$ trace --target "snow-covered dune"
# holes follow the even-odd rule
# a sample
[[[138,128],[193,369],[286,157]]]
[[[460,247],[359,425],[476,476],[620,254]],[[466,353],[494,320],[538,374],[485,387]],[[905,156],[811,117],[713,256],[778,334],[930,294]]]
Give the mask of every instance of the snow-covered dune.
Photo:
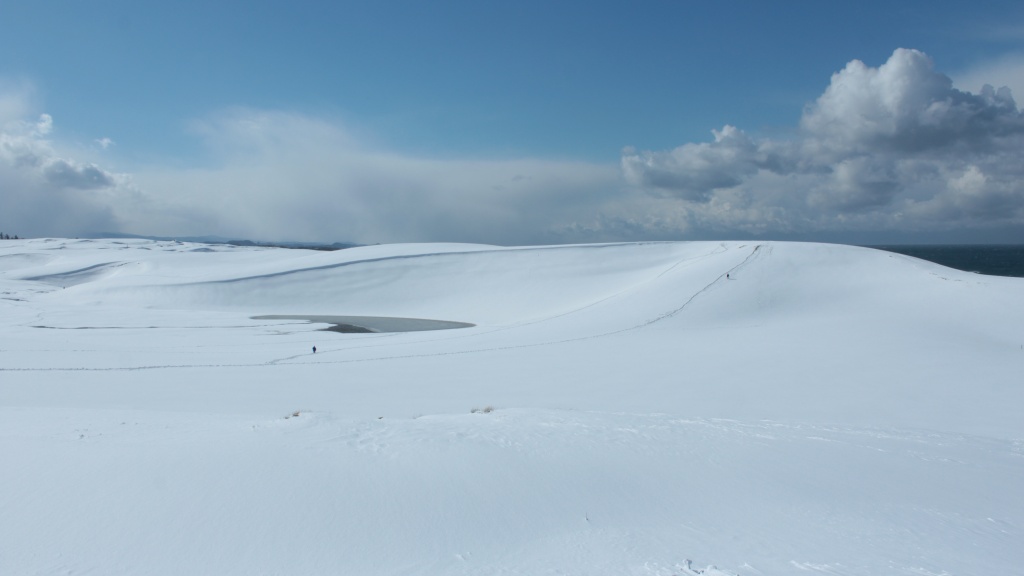
[[[386,245],[327,252],[144,241],[43,239],[0,242],[0,453],[12,464],[0,476],[0,574],[691,574],[1004,574],[1024,566],[1024,331],[1024,280],[967,274],[901,255],[850,246],[762,242],[648,243],[509,248],[458,244]],[[407,333],[339,334],[302,320],[257,319],[269,315],[372,316],[470,323],[472,328]]]

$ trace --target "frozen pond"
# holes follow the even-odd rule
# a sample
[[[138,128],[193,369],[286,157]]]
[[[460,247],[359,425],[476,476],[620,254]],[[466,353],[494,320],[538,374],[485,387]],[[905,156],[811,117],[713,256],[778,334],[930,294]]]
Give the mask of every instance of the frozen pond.
[[[304,315],[263,315],[251,317],[257,320],[301,320],[316,323],[332,324],[325,330],[346,333],[385,333],[442,330],[472,327],[475,324],[460,322],[413,318],[365,316]]]

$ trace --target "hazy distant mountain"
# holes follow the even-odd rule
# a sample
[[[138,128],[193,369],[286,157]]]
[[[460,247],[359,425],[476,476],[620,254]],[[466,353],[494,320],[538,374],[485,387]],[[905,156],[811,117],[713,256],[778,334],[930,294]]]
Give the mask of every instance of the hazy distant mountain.
[[[285,241],[276,242],[256,241],[245,239],[236,239],[214,235],[200,236],[179,236],[173,237],[104,232],[90,234],[84,237],[96,239],[105,238],[121,238],[144,239],[162,241],[175,241],[214,244],[227,244],[241,246],[252,246],[323,250],[330,251],[351,248],[361,246],[361,244],[346,242],[335,242],[330,244],[311,242]]]

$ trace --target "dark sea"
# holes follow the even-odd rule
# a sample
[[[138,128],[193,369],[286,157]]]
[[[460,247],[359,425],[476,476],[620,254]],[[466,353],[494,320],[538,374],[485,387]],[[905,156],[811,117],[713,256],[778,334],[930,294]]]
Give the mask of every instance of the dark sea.
[[[991,275],[1015,277],[1024,277],[1024,245],[877,245],[868,247],[902,254],[937,263],[948,267],[970,272]]]

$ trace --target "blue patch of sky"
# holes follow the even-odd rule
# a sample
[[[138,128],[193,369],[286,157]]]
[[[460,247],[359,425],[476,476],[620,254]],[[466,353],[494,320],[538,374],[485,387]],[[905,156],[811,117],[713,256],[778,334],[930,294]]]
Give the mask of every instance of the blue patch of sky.
[[[519,2],[466,1],[382,2],[187,1],[159,3],[116,0],[7,2],[0,10],[0,77],[29,80],[36,86],[43,111],[52,114],[59,129],[88,139],[109,137],[118,143],[118,153],[139,159],[152,155],[187,157],[199,153],[197,139],[186,130],[187,122],[235,106],[286,110],[339,119],[390,149],[436,156],[553,157],[615,162],[624,146],[658,150],[709,139],[711,130],[730,123],[752,132],[782,130],[796,125],[804,105],[819,96],[833,73],[855,58],[877,67],[898,47],[919,48],[937,60],[939,71],[963,68],[1019,45],[1020,38],[986,32],[1003,23],[1021,21],[1022,9],[1014,2],[939,3],[922,1],[837,3],[803,0],[781,3],[753,1],[693,2],[680,0]]]

